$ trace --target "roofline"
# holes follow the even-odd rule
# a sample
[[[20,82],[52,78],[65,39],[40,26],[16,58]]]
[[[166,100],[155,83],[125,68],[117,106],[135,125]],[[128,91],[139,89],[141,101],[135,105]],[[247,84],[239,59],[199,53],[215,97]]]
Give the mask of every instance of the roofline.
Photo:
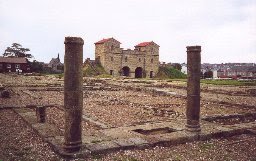
[[[103,38],[103,39],[98,41],[94,43],[95,45],[99,44],[103,44],[111,39],[115,40],[116,41],[121,44],[121,42],[120,42],[114,38],[112,37],[110,38]]]
[[[153,41],[144,41],[146,42],[142,42],[134,46],[135,47],[144,47],[150,45],[152,43],[153,43],[159,47],[161,47]],[[148,43],[148,44],[144,46],[142,46],[138,45],[143,43]]]
[[[0,63],[11,63],[24,64],[28,63],[28,59],[24,57],[4,57],[0,56]],[[21,60],[23,62],[18,62]],[[25,63],[24,61],[25,59]]]

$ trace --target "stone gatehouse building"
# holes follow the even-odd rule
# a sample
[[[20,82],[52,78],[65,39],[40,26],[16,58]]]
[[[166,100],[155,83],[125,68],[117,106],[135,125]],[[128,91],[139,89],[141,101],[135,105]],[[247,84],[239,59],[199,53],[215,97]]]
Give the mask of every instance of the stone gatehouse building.
[[[114,76],[124,76],[138,78],[151,78],[155,76],[158,71],[159,63],[159,47],[161,47],[152,41],[150,42],[144,42],[136,45],[134,50],[129,49],[125,50],[122,48],[120,48],[120,42],[113,38],[104,39],[99,41],[95,43],[95,59],[100,61],[101,65],[104,67],[105,71]]]

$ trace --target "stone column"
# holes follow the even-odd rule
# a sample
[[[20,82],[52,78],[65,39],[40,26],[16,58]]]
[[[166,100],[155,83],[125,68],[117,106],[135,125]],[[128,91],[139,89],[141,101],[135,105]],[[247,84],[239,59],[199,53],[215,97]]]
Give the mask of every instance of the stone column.
[[[42,106],[37,106],[36,109],[36,114],[38,123],[45,123],[46,119],[46,107]]]
[[[187,121],[186,128],[188,131],[195,132],[201,131],[199,118],[200,120],[200,83],[201,63],[201,46],[187,46],[187,68],[188,72],[187,85],[187,104],[186,113]]]
[[[64,67],[64,97],[65,119],[65,130],[64,137],[65,141],[64,146],[64,150],[69,153],[79,151],[82,144],[82,140],[81,136],[82,132],[81,122],[82,118],[83,96],[82,85],[83,78],[82,74],[83,56],[83,46],[84,42],[82,38],[78,37],[65,37],[65,43],[64,41],[65,46]]]

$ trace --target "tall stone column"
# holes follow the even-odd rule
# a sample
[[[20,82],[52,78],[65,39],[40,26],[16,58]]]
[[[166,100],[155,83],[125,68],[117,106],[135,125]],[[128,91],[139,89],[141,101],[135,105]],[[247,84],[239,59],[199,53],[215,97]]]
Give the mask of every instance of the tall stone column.
[[[187,121],[186,128],[188,131],[195,132],[201,131],[199,118],[200,120],[200,83],[201,63],[201,46],[187,46],[187,67],[188,71],[187,88],[187,104],[186,113]]]
[[[65,43],[64,41],[65,46],[64,69],[64,97],[65,119],[65,132],[64,137],[65,141],[64,146],[64,150],[69,153],[79,151],[82,144],[82,140],[81,136],[82,132],[81,122],[82,118],[83,96],[82,85],[83,78],[82,74],[83,56],[83,46],[84,42],[82,38],[78,37],[65,37]]]

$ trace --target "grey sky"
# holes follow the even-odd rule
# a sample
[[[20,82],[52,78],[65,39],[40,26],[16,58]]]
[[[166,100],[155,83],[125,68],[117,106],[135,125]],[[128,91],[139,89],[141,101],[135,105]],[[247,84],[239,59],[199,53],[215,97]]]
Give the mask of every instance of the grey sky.
[[[30,49],[35,58],[40,61],[48,62],[59,53],[62,60],[64,56],[64,36],[78,36],[83,38],[85,42],[84,49],[84,59],[88,57],[94,59],[94,42],[104,38],[113,37],[122,43],[123,48],[132,48],[137,44],[144,41],[153,41],[160,45],[160,61],[171,62],[186,62],[186,46],[193,45],[202,45],[202,62],[216,63],[233,62],[252,62],[256,63],[256,0],[89,0],[74,0],[70,1],[66,0],[0,0],[0,52],[3,53],[7,46],[10,46],[13,42],[17,42]]]

